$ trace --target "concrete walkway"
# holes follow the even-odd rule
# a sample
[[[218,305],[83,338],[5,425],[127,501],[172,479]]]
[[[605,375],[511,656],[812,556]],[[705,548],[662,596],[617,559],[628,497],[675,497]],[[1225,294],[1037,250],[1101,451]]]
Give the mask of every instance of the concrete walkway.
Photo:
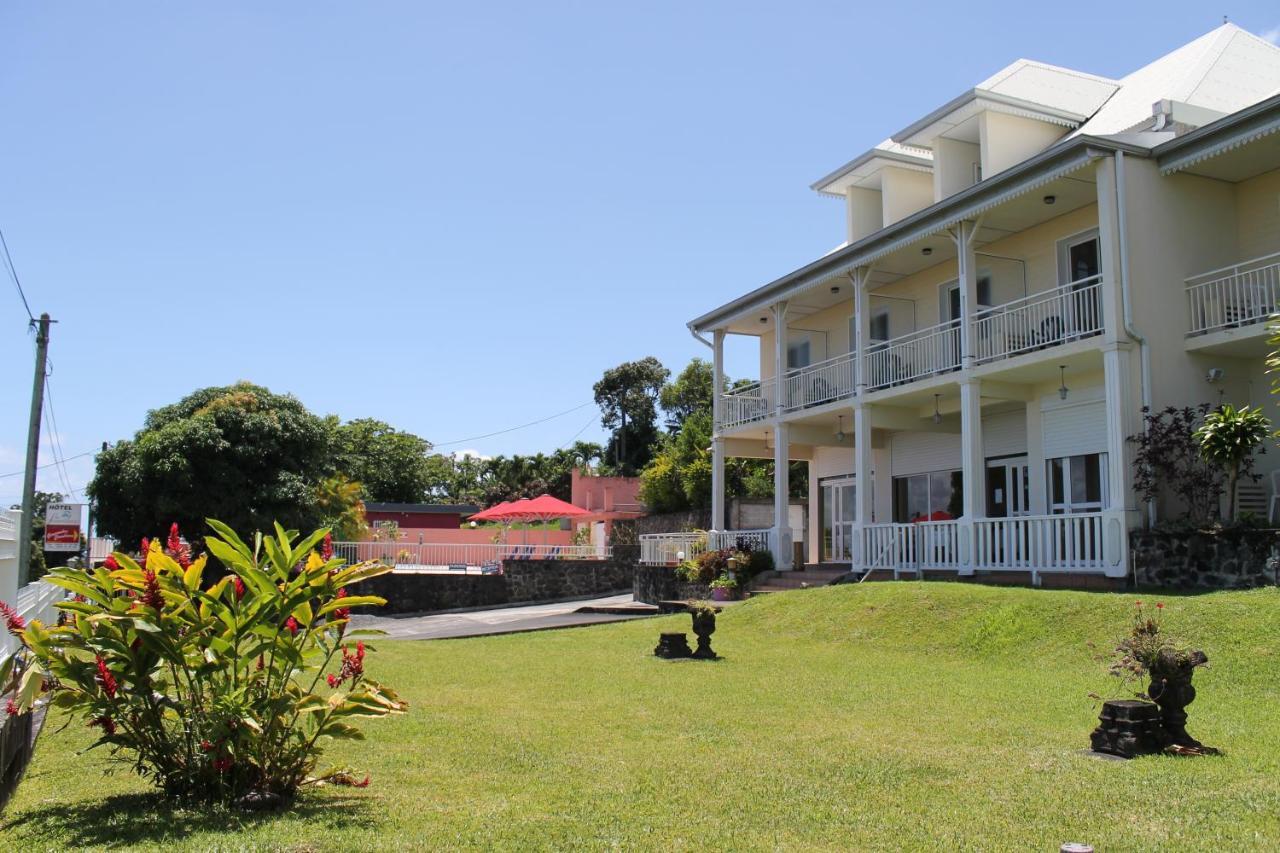
[[[607,607],[630,603],[634,600],[629,593],[596,599],[462,612],[442,613],[418,616],[391,616],[353,615],[352,626],[356,628],[372,628],[385,631],[390,639],[447,639],[532,631],[623,621],[643,617],[635,615],[576,612],[583,607]]]

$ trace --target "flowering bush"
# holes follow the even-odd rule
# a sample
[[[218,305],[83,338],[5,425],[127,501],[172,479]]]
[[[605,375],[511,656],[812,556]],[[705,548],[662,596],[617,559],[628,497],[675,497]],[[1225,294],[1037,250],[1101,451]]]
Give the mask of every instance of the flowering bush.
[[[331,741],[363,738],[352,719],[404,713],[408,706],[393,691],[365,676],[366,645],[359,637],[377,632],[348,630],[351,608],[386,603],[376,596],[349,594],[351,586],[391,570],[374,562],[348,566],[333,558],[326,529],[302,538],[277,526],[275,536],[256,535],[250,548],[227,526],[213,520],[206,545],[231,573],[207,587],[201,584],[207,556],[193,559],[174,526],[165,551],[158,541],[147,542],[138,559],[117,552],[95,571],[55,570],[49,579],[75,596],[60,605],[66,616],[57,627],[8,619],[8,627],[24,645],[25,671],[0,671],[0,683],[16,689],[15,710],[28,711],[44,685],[54,706],[68,709],[98,731],[100,744],[173,797],[261,806],[285,802],[304,784],[326,781],[360,785],[348,766],[315,772],[323,748],[345,756]]]
[[[1119,679],[1126,690],[1148,678],[1158,682],[1169,670],[1181,667],[1193,668],[1204,664],[1204,656],[1173,637],[1163,627],[1164,603],[1156,603],[1153,613],[1145,609],[1142,601],[1136,601],[1128,634],[1119,640],[1109,661],[1108,669],[1111,675]],[[1151,699],[1145,691],[1134,691],[1134,695],[1142,699]]]

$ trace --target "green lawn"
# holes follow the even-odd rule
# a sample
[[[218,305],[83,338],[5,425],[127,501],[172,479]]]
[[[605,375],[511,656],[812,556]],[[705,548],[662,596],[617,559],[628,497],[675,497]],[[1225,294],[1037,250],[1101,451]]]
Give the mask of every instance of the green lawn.
[[[687,627],[688,616],[542,633],[460,641],[382,643],[370,669],[412,701],[410,716],[371,723],[366,752],[356,760],[373,773],[368,790],[330,789],[307,794],[291,814],[265,816],[173,810],[159,803],[146,786],[123,770],[104,778],[105,754],[74,755],[90,738],[82,726],[48,725],[26,778],[0,822],[0,850],[111,846],[325,850],[408,848],[916,849],[1053,850],[1064,840],[1085,840],[1101,850],[1278,849],[1280,840],[1280,590],[1165,597],[1169,622],[1209,653],[1213,668],[1196,674],[1200,697],[1191,707],[1191,732],[1226,752],[1219,758],[1104,761],[1080,755],[1097,713],[1087,694],[1108,684],[1084,643],[1117,637],[1129,616],[1133,596],[1001,589],[954,584],[883,583],[795,592],[750,601],[723,614],[714,640],[722,662],[664,662],[650,656],[658,631]]]

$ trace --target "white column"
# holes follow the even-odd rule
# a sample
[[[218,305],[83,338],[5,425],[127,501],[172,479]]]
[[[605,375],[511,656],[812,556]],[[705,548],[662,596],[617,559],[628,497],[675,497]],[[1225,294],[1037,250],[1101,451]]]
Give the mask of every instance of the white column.
[[[1108,559],[1105,572],[1110,577],[1122,577],[1128,574],[1128,532],[1130,525],[1129,507],[1133,493],[1130,467],[1127,463],[1128,445],[1126,438],[1130,432],[1131,410],[1136,411],[1139,407],[1130,397],[1131,353],[1128,343],[1107,344],[1103,350],[1105,394],[1107,417],[1107,469],[1108,500],[1103,522],[1104,553]]]
[[[788,333],[786,317],[787,302],[779,302],[774,305],[772,311],[774,319],[775,337],[775,409],[777,416],[781,417],[786,405],[785,394],[785,378],[787,370]]]
[[[790,569],[792,565],[792,550],[789,517],[789,428],[785,423],[777,422],[774,433],[775,442],[774,453],[774,544],[776,568],[780,570]]]
[[[724,439],[715,435],[712,440],[712,483],[710,528],[714,531],[721,531],[725,529],[725,501],[726,495],[725,472],[725,452]]]
[[[1038,398],[1026,403],[1025,409],[1027,444],[1029,503],[1029,508],[1032,515],[1047,515],[1048,511],[1047,479],[1043,440],[1043,415],[1041,407],[1041,400]]]
[[[870,269],[861,267],[854,270],[856,339],[855,343],[856,361],[856,392],[859,396],[865,393],[866,383],[864,372],[865,357],[869,336],[869,323],[870,319],[868,285]]]
[[[962,574],[973,573],[972,551],[973,535],[972,522],[985,516],[985,460],[983,449],[980,387],[980,380],[966,378],[960,381],[961,399],[962,456],[964,513],[961,534],[962,544]]]
[[[975,351],[973,344],[972,329],[973,318],[977,307],[977,287],[976,263],[973,246],[975,229],[972,222],[960,222],[956,231],[957,261],[961,315],[961,327],[960,331],[962,364],[966,369],[973,366]]]
[[[725,331],[717,328],[713,333],[713,426],[712,449],[712,484],[710,528],[714,531],[725,530],[725,499],[726,495],[725,472],[725,456],[724,441],[720,434],[722,414],[724,383],[724,371],[723,367]]]
[[[871,443],[871,430],[872,413],[870,404],[859,403],[854,408],[855,502],[854,558],[857,569],[865,570],[869,558],[865,551],[865,528],[872,523],[874,512],[872,482],[873,457]]]

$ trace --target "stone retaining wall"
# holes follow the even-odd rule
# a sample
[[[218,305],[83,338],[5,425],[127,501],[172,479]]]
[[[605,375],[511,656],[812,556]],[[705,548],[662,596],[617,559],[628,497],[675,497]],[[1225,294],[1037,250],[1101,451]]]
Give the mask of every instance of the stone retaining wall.
[[[597,560],[504,560],[502,575],[490,575],[435,573],[393,573],[377,577],[360,584],[359,593],[378,595],[388,600],[384,607],[360,610],[371,615],[388,615],[532,603],[628,592],[632,585],[637,549],[618,548],[613,559]]]
[[[688,583],[679,580],[672,567],[636,565],[634,571],[633,595],[636,601],[652,604],[656,604],[663,600],[709,599],[711,594],[708,584]]]
[[[1280,582],[1274,560],[1280,553],[1280,531],[1244,528],[1215,531],[1163,532],[1134,531],[1129,535],[1137,584],[1178,588],[1232,589],[1272,585]]]

